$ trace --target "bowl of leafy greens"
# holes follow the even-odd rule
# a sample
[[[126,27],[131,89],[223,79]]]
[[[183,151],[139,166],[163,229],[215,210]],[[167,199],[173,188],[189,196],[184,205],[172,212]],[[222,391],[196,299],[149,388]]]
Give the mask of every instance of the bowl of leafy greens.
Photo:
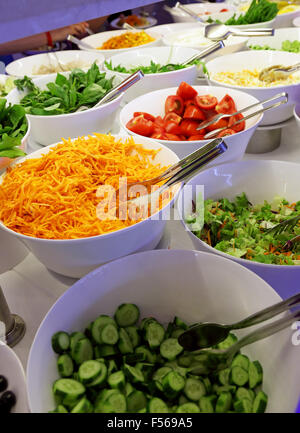
[[[156,47],[154,48],[144,48],[133,51],[132,55],[128,57],[128,53],[117,54],[107,59],[104,64],[106,70],[118,74],[123,80],[139,69],[144,73],[144,77],[142,81],[133,86],[128,90],[124,96],[124,101],[130,101],[148,92],[165,88],[177,86],[183,81],[194,85],[198,74],[197,66],[201,67],[201,62],[196,60],[186,66],[180,64],[200,51],[193,48],[183,47]]]
[[[299,290],[300,264],[300,244],[297,237],[300,233],[300,223],[297,217],[300,213],[299,175],[300,165],[292,162],[265,160],[249,160],[225,164],[203,171],[190,180],[187,185],[192,192],[188,201],[181,196],[178,200],[178,209],[183,223],[196,249],[220,255],[238,262],[256,273],[270,284],[282,295],[288,290]],[[296,221],[294,225],[290,223],[280,234],[271,230],[276,224],[289,220],[295,217]]]
[[[0,101],[0,172],[9,165],[12,161],[14,159],[25,155],[26,147],[28,142],[30,131],[30,121],[26,117],[25,109],[21,105],[15,104],[9,104],[5,98],[1,98]]]
[[[122,80],[112,72],[101,72],[96,64],[93,64],[87,72],[80,69],[75,69],[71,72],[52,74],[33,80],[26,76],[21,79],[15,80],[16,88],[8,96],[8,101],[20,104],[25,110],[27,118],[30,120],[32,129],[32,138],[41,145],[46,145],[59,141],[63,138],[72,138],[96,132],[108,133],[115,118],[117,110],[123,97],[123,93],[114,99],[100,106],[93,108],[103,96]],[[76,111],[81,107],[86,107],[85,111]]]
[[[293,28],[276,29],[274,36],[258,37],[252,37],[248,39],[247,47],[253,50],[262,50],[281,51],[285,51],[295,53],[300,53],[300,28]]]

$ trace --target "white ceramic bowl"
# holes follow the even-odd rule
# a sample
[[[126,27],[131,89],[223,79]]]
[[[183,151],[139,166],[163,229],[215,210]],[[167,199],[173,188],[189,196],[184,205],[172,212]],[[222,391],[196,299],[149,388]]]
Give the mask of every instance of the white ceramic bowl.
[[[45,116],[26,114],[31,124],[31,133],[33,140],[44,146],[60,141],[63,138],[73,138],[90,134],[96,132],[106,133],[110,131],[116,116],[117,109],[119,108],[124,92],[115,99],[98,107],[88,109],[84,111],[66,114]],[[38,78],[33,80],[36,85],[42,89],[46,89],[46,84],[55,81],[57,73]],[[25,93],[13,88],[7,97],[8,102],[19,103]],[[121,80],[116,73],[106,72],[107,79],[115,75],[114,85],[118,84]],[[62,73],[67,76],[70,72]]]
[[[238,29],[242,30],[260,28],[273,28],[276,20],[276,16],[275,18],[269,21],[251,24],[237,25],[230,25],[229,27],[233,29]],[[224,23],[230,18],[233,16],[234,12],[235,11],[232,12],[214,13],[210,15],[206,16],[203,17],[205,21],[210,18],[215,21],[216,20],[218,20]],[[236,13],[236,19],[240,14],[241,13]]]
[[[238,194],[245,192],[251,203],[256,204],[263,203],[265,200],[272,201],[275,196],[281,196],[292,202],[297,202],[300,198],[299,186],[300,174],[300,164],[282,161],[254,160],[248,160],[221,165],[212,169],[208,169],[198,174],[189,181],[186,185],[204,185],[204,199],[211,198],[215,199],[224,198],[232,199]],[[183,201],[180,194],[178,201],[178,210],[184,226],[191,238],[195,249],[217,254],[235,261],[256,273],[274,287],[281,295],[285,295],[285,289],[288,289],[290,294],[293,290],[299,292],[300,266],[276,265],[265,264],[234,257],[226,253],[220,252],[193,235],[184,220],[184,215],[188,215],[191,211],[191,202],[183,205]]]
[[[165,45],[170,46],[189,47],[197,49],[201,51],[208,47],[208,46],[212,44],[212,41],[204,37],[204,27],[197,26],[199,27],[187,30],[187,29],[180,31],[167,34],[163,36],[162,40]],[[224,42],[225,47],[217,51],[209,56],[205,59],[207,61],[213,58],[221,56],[242,50],[246,45],[248,38],[244,37],[234,36],[229,36]]]
[[[180,188],[178,186],[175,190],[174,198],[157,213],[152,218],[148,218],[124,229],[102,235],[78,239],[64,240],[51,240],[31,237],[20,234],[7,228],[0,222],[0,226],[9,233],[22,240],[31,251],[47,268],[60,274],[76,278],[79,278],[86,274],[100,265],[126,255],[141,251],[155,248],[162,237],[166,221],[165,212],[167,216],[171,206],[172,206]],[[152,149],[161,149],[153,160],[155,164],[168,165],[172,165],[178,161],[176,154],[166,147],[153,140],[138,137],[135,141],[144,145],[145,148]],[[24,158],[20,159],[17,163],[21,162],[28,158],[36,158],[48,152],[55,144],[34,152]],[[129,137],[122,136],[121,138],[125,139]],[[0,183],[4,177],[0,177]]]
[[[19,359],[13,350],[8,346],[1,341],[0,342],[0,374],[5,376],[8,381],[8,386],[7,390],[11,391],[15,394],[16,398],[16,404],[12,407],[11,413],[29,413],[29,408],[27,395],[26,380],[25,373],[22,365]]]
[[[274,28],[282,28],[289,27],[293,25],[293,20],[300,16],[300,5],[297,6],[295,5],[292,6],[295,7],[296,10],[289,12],[280,14],[280,13],[276,16]]]
[[[249,38],[247,43],[248,47],[251,45],[258,45],[263,46],[267,45],[270,47],[280,51],[281,50],[282,42],[288,40],[292,42],[296,40],[300,41],[300,29],[292,27],[288,28],[284,28],[276,29],[274,36],[254,37]]]
[[[147,112],[155,116],[164,116],[164,104],[167,96],[176,94],[177,87],[173,87],[148,93],[135,99],[122,108],[120,115],[120,120],[121,126],[127,133],[141,137],[126,128],[127,122],[132,118],[135,111],[142,111]],[[258,115],[251,118],[246,121],[246,130],[226,137],[225,141],[228,146],[228,150],[221,156],[214,160],[211,164],[216,164],[241,159],[245,152],[248,142],[262,119],[262,115]],[[237,91],[229,91],[225,88],[210,86],[193,86],[197,91],[199,95],[210,94],[216,96],[219,101],[227,93],[234,98],[238,110],[259,101],[255,98],[243,92]],[[193,152],[212,139],[208,140],[190,141],[180,141],[156,140],[171,149],[181,158]],[[260,106],[257,108],[249,110],[249,113],[262,107]]]
[[[295,17],[297,18],[294,18],[292,22],[293,26],[298,27],[300,27],[300,17]]]
[[[135,26],[133,26],[137,29],[146,29],[150,27],[155,26],[157,22],[157,19],[151,16],[147,16],[149,17],[146,17],[147,23],[143,25]],[[118,25],[119,19],[120,21],[120,16],[110,22],[110,27],[114,29],[122,29],[122,25]],[[142,16],[138,15],[136,16],[140,17]]]
[[[130,56],[126,53],[118,54],[107,59],[114,66],[120,65],[129,68],[141,65],[146,66],[150,65],[150,62],[153,61],[162,65],[169,63],[179,63],[186,60],[199,52],[198,50],[192,48],[170,47],[154,47],[150,48],[138,49],[132,52]],[[194,65],[183,69],[169,72],[150,74],[145,74],[143,79],[125,92],[124,97],[124,101],[128,102],[137,97],[149,92],[169,87],[178,86],[183,81],[193,85],[197,78],[197,67]],[[118,74],[122,80],[123,80],[131,75],[112,71],[110,71]],[[105,65],[105,69],[108,70],[108,69]]]
[[[148,34],[155,39],[155,40],[146,44],[136,47],[116,49],[97,49],[97,47],[101,47],[104,42],[113,37],[118,36],[129,31],[127,30],[115,30],[103,32],[88,36],[82,39],[82,41],[90,45],[96,49],[92,51],[95,51],[103,54],[105,58],[107,58],[119,53],[128,52],[132,51],[138,48],[143,48],[156,46],[161,44],[161,35],[152,31],[147,29],[146,32]]]
[[[196,22],[184,22],[180,23],[171,23],[155,26],[151,29],[156,33],[160,34],[162,37],[170,34],[173,33],[181,32],[187,29],[189,30],[192,28],[199,28],[199,24]]]
[[[60,72],[59,64],[56,59],[56,55],[61,65],[66,65],[72,62],[76,62],[76,67],[84,70],[90,67],[95,61],[101,70],[104,60],[103,54],[95,52],[90,52],[79,50],[68,50],[66,51],[59,51],[54,54],[52,53],[45,53],[21,58],[10,63],[6,67],[7,74],[19,77],[27,76],[33,78],[44,76],[47,74],[38,74],[36,73],[41,66],[52,67],[59,67],[56,72]]]
[[[226,3],[207,3],[201,4],[197,3],[195,4],[189,4],[185,6],[191,10],[191,11],[198,14],[202,18],[208,17],[212,14],[220,12],[222,9],[226,9],[229,11],[233,11],[236,9],[233,5]],[[178,8],[173,7],[169,12],[175,22],[175,23],[192,22],[196,21],[190,16],[186,14]],[[227,13],[228,12],[223,12],[220,14]]]
[[[27,370],[29,403],[32,412],[47,412],[54,409],[52,390],[52,384],[58,377],[56,364],[57,356],[51,349],[51,336],[60,329],[69,332],[82,330],[100,314],[113,314],[121,302],[132,302],[138,305],[141,311],[141,318],[153,316],[166,325],[176,315],[189,323],[208,321],[220,323],[230,323],[241,320],[249,315],[280,301],[280,298],[271,287],[253,273],[232,261],[208,253],[184,250],[156,250],[125,257],[96,270],[72,286],[53,306],[39,327],[30,351]],[[243,348],[242,351],[253,360],[259,359],[264,369],[263,389],[269,396],[267,412],[294,412],[298,401],[300,384],[299,367],[299,349],[291,344],[292,332],[289,328],[266,339]],[[237,331],[238,337],[250,331]]]
[[[213,80],[213,74],[218,72],[231,71],[240,71],[244,69],[251,70],[257,69],[258,71],[270,66],[280,64],[288,66],[300,61],[300,55],[295,53],[273,51],[255,50],[230,54],[221,58],[216,58],[210,61],[206,65],[210,75],[209,81],[213,85],[217,85],[231,89],[237,89],[248,93],[261,101],[269,98],[279,93],[284,92],[288,92],[288,103],[281,106],[274,110],[265,113],[261,125],[270,125],[280,123],[292,117],[293,113],[293,107],[296,102],[300,100],[300,81],[296,84],[267,87],[250,87],[227,84]],[[300,72],[294,74],[300,77]]]

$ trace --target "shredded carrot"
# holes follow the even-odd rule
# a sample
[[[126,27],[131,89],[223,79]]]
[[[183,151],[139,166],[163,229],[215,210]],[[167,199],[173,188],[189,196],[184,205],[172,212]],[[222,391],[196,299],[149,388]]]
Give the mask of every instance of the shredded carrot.
[[[207,234],[208,244],[211,246],[212,245],[211,240],[210,234],[210,230],[208,230]]]
[[[150,179],[160,174],[167,168],[153,162],[158,151],[145,148],[131,137],[124,141],[115,139],[112,135],[96,134],[87,138],[80,137],[74,140],[66,140],[51,149],[49,153],[37,158],[27,159],[14,167],[8,169],[0,187],[0,219],[5,226],[19,233],[33,237],[51,239],[74,239],[99,235],[125,228],[141,221],[128,218],[102,219],[97,218],[97,207],[101,199],[96,194],[99,187],[105,185],[110,185],[118,191],[120,177],[126,177],[128,183]],[[163,206],[162,199],[158,206]]]
[[[120,49],[133,47],[146,44],[154,41],[155,39],[148,34],[144,30],[139,32],[124,32],[123,34],[116,36],[110,38],[106,41],[99,47],[96,49]]]

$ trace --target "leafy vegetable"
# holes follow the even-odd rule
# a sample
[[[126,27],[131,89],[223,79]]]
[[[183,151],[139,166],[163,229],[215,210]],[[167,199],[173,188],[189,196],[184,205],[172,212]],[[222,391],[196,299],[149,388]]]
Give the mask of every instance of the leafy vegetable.
[[[14,79],[13,77],[9,77],[2,83],[0,83],[0,97],[4,97],[5,96],[15,87],[14,83]]]
[[[292,41],[286,40],[282,42],[280,51],[284,51],[296,53],[300,53],[300,42],[297,40]],[[260,45],[250,45],[249,48],[253,50],[277,50],[267,45],[262,46]]]
[[[293,230],[287,231],[277,235],[265,231],[282,221],[283,221],[299,214],[300,208],[300,201],[291,204],[282,197],[275,197],[271,203],[267,202],[255,206],[250,203],[244,192],[231,201],[225,198],[215,201],[211,199],[204,200],[204,226],[202,230],[198,228],[196,217],[198,210],[196,205],[196,212],[186,220],[194,234],[207,243],[218,250],[234,256],[263,263],[271,264],[300,265],[300,243],[295,242],[291,251],[286,251],[283,247],[288,240],[295,236],[300,235],[300,224],[296,225]]]
[[[6,157],[13,158],[25,155],[25,154],[22,150],[18,148],[21,144],[22,139],[26,133],[28,128],[25,111],[23,107],[19,105],[6,105],[7,101],[3,98],[4,99],[0,99],[0,157]]]
[[[70,73],[69,77],[58,73],[54,82],[47,83],[47,90],[42,90],[35,85],[31,79],[26,76],[22,79],[15,80],[15,84],[19,90],[29,92],[22,99],[20,103],[25,109],[26,113],[34,115],[54,115],[65,114],[74,112],[82,105],[92,108],[108,91],[112,89],[114,77],[107,79],[105,73],[100,72],[98,67],[95,62],[87,72],[80,69],[75,69]]]
[[[269,21],[275,18],[278,12],[278,7],[276,3],[270,2],[267,0],[252,0],[252,1],[246,13],[240,15],[236,17],[236,13],[231,17],[223,24],[228,25],[242,25],[258,23],[265,22]],[[207,22],[215,22],[222,23],[218,20],[212,20],[210,16]]]
[[[148,66],[138,65],[126,68],[126,67],[120,65],[114,66],[112,65],[112,61],[105,61],[105,64],[108,69],[116,72],[132,74],[138,70],[141,70],[145,74],[161,73],[173,71],[183,69],[191,66],[192,65],[197,65],[201,63],[198,59],[186,65],[169,63],[164,65],[162,65],[151,60],[150,65]]]

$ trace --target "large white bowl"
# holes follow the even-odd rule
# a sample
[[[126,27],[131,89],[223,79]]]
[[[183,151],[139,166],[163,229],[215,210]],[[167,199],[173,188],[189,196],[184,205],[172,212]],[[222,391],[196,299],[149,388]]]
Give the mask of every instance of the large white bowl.
[[[295,17],[297,18],[294,18],[292,22],[293,24],[293,26],[298,27],[300,27],[300,17]]]
[[[295,5],[292,6],[296,6],[297,10],[295,10],[291,12],[279,14],[276,17],[274,28],[280,28],[289,27],[293,25],[293,20],[300,16],[300,5],[297,6]]]
[[[249,48],[250,45],[258,45],[263,46],[267,45],[272,48],[281,51],[282,42],[287,40],[292,41],[296,40],[300,41],[300,29],[292,27],[288,28],[281,28],[275,30],[274,36],[249,37],[247,44]]]
[[[128,122],[132,118],[135,111],[142,111],[147,112],[155,116],[164,116],[164,104],[167,96],[176,94],[177,87],[173,87],[148,93],[135,99],[122,108],[120,115],[120,120],[121,126],[127,133],[141,137],[140,135],[134,133],[125,127]],[[258,115],[246,121],[246,130],[227,137],[224,139],[229,148],[225,153],[210,164],[216,164],[241,159],[245,152],[248,143],[255,130],[261,121],[263,115]],[[232,96],[236,104],[238,110],[259,101],[257,99],[243,92],[234,90],[229,92],[226,88],[211,86],[193,86],[200,95],[209,94],[216,96],[219,100],[224,97],[227,93]],[[182,141],[156,140],[165,145],[172,150],[181,158],[193,152],[212,139],[208,140]],[[249,113],[262,107],[260,107],[249,110]]]
[[[201,4],[197,3],[195,4],[189,4],[185,6],[191,10],[191,11],[197,14],[202,18],[208,17],[212,14],[220,12],[223,8],[233,12],[235,8],[232,4],[216,3],[210,4],[212,3],[207,3]],[[175,7],[173,7],[169,12],[173,19],[176,23],[191,22],[196,22],[193,18],[180,9]],[[226,13],[225,11],[220,14]]]
[[[130,52],[138,48],[143,48],[156,46],[161,44],[161,35],[152,31],[147,29],[146,33],[153,37],[155,40],[146,44],[136,47],[116,49],[97,49],[97,47],[101,47],[104,42],[113,37],[118,36],[124,33],[129,31],[127,30],[115,30],[103,32],[88,36],[82,39],[82,41],[90,45],[95,48],[93,52],[95,51],[103,54],[105,58],[107,58],[120,53],[126,52]]]
[[[110,131],[116,116],[117,109],[119,108],[124,92],[111,101],[95,108],[91,108],[84,111],[66,114],[45,116],[26,114],[31,124],[31,133],[33,140],[44,146],[60,141],[63,138],[73,138],[80,136],[87,135],[96,132],[106,133]],[[43,90],[47,88],[45,84],[55,81],[57,73],[38,78],[33,80],[35,84]],[[13,88],[7,97],[8,102],[19,103],[25,93]],[[121,79],[114,73],[110,72],[106,72],[107,79],[115,75],[114,85],[120,83]],[[64,75],[68,76],[71,73],[65,72]]]
[[[208,47],[208,46],[212,44],[212,41],[204,37],[204,27],[199,26],[196,28],[186,29],[181,31],[170,33],[163,36],[162,40],[165,45],[170,46],[189,47],[197,49],[201,51]],[[206,58],[206,61],[213,58],[221,56],[238,51],[242,50],[246,45],[248,38],[244,37],[234,36],[229,36],[224,42],[225,47],[217,51]]]
[[[254,160],[236,162],[235,163],[221,165],[212,169],[208,169],[198,174],[189,181],[186,185],[204,185],[204,199],[210,198],[214,199],[225,198],[232,199],[240,193],[245,192],[251,203],[256,204],[263,203],[265,200],[272,201],[276,195],[286,198],[288,201],[295,202],[300,199],[299,183],[300,179],[300,164],[282,161]],[[217,254],[230,259],[239,263],[256,273],[274,287],[284,297],[286,290],[290,293],[294,291],[299,293],[300,266],[277,265],[265,264],[234,257],[228,254],[217,250],[195,236],[184,221],[184,216],[191,213],[191,202],[186,204],[179,196],[178,203],[178,210],[184,226],[191,238],[195,249]]]
[[[244,69],[251,70],[255,69],[260,70],[269,66],[281,64],[287,66],[299,62],[300,58],[300,54],[286,52],[255,50],[230,54],[220,58],[216,58],[208,62],[206,66],[210,75],[209,81],[213,85],[217,85],[231,89],[237,89],[246,92],[261,101],[269,98],[279,93],[284,92],[288,92],[288,103],[281,106],[274,110],[265,113],[261,125],[270,125],[280,123],[292,117],[294,104],[300,99],[300,81],[296,84],[267,87],[250,87],[227,84],[213,80],[213,74],[218,72],[231,71],[240,71]],[[300,75],[299,71],[295,74]]]
[[[263,28],[273,28],[276,20],[276,16],[275,18],[269,21],[251,24],[235,25],[230,25],[229,28],[244,30],[248,29]],[[210,18],[215,21],[216,20],[218,20],[224,23],[230,18],[233,16],[234,12],[235,11],[232,12],[214,13],[210,15],[206,16],[203,17],[205,21]],[[237,17],[241,14],[237,12],[236,17]]]
[[[8,386],[7,390],[11,391],[15,394],[16,398],[16,404],[12,407],[11,413],[28,413],[29,409],[27,393],[25,372],[21,363],[14,351],[0,340],[0,374],[5,376],[8,381]]]
[[[51,336],[60,329],[69,332],[85,329],[88,324],[101,314],[113,314],[121,302],[132,302],[138,305],[141,311],[141,318],[153,316],[164,324],[173,319],[175,315],[190,323],[209,321],[220,323],[232,323],[275,303],[280,302],[280,298],[270,286],[253,273],[232,261],[207,253],[185,250],[156,250],[126,257],[99,268],[72,286],[53,306],[39,327],[30,351],[27,370],[29,403],[32,412],[47,412],[55,407],[52,394],[52,384],[58,377],[56,362],[57,358],[51,347]],[[300,385],[299,364],[299,348],[291,344],[292,331],[288,328],[273,336],[241,349],[253,360],[259,359],[264,369],[263,389],[269,396],[267,412],[294,412],[298,401]],[[237,331],[239,337],[250,331]]]
[[[52,53],[48,53],[38,54],[21,58],[10,63],[6,67],[7,74],[20,77],[26,76],[35,78],[47,75],[45,74],[38,74],[34,73],[41,65],[47,66],[58,67],[57,72],[60,72],[56,56],[61,64],[64,65],[73,62],[79,63],[78,64],[77,68],[84,69],[89,68],[95,61],[101,70],[104,60],[103,54],[95,52],[90,52],[79,50],[68,50],[66,51],[59,51],[54,54]]]
[[[17,238],[22,240],[25,244],[37,258],[42,263],[51,270],[70,277],[79,278],[86,274],[100,265],[126,255],[141,251],[152,249],[156,247],[162,237],[170,207],[172,206],[179,190],[179,185],[175,190],[174,198],[152,217],[137,223],[124,229],[102,235],[78,239],[64,240],[51,240],[32,237],[20,234],[7,228],[4,224],[0,222],[0,227]],[[155,165],[159,163],[163,166],[172,165],[178,161],[176,154],[166,147],[152,140],[140,137],[134,141],[143,144],[146,149],[161,149],[153,160]],[[55,144],[34,152],[18,161],[17,163],[21,162],[29,158],[36,158],[47,153]],[[116,136],[124,140],[129,137],[120,136]],[[0,183],[2,182],[4,174],[0,179]]]
[[[128,53],[117,54],[106,60],[111,62],[113,66],[120,65],[129,68],[142,65],[143,66],[149,66],[151,61],[153,61],[162,65],[169,63],[179,63],[184,61],[196,54],[200,51],[192,48],[170,47],[155,47],[151,48],[137,49],[132,52],[129,57]],[[150,74],[145,74],[143,79],[125,92],[124,97],[124,101],[128,102],[137,97],[149,92],[169,87],[178,86],[183,81],[193,85],[197,78],[197,67],[194,65],[183,69],[169,72]],[[114,73],[118,74],[122,80],[123,80],[131,75],[112,71]],[[108,70],[108,69],[105,65],[105,69]]]

